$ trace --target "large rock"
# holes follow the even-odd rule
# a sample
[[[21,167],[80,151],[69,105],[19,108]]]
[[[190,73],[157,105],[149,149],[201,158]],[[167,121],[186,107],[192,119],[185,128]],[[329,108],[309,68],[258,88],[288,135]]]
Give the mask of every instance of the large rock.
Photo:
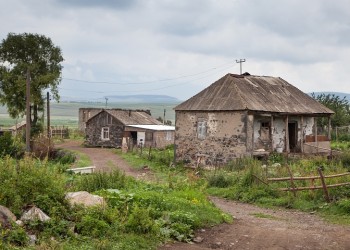
[[[0,228],[12,228],[11,225],[11,223],[16,221],[16,216],[6,207],[0,205]]]
[[[69,202],[72,205],[76,205],[74,204],[80,205],[87,206],[85,207],[96,206],[103,206],[105,203],[104,198],[100,196],[96,195],[93,195],[85,191],[80,191],[78,192],[69,192],[66,194],[66,198]]]
[[[19,219],[22,221],[33,221],[38,220],[44,222],[50,220],[50,217],[47,215],[40,209],[34,206],[22,214],[21,218]]]

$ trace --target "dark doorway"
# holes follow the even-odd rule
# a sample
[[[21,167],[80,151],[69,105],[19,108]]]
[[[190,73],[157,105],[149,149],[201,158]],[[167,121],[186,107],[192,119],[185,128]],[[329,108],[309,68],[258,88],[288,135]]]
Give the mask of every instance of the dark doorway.
[[[133,144],[133,145],[137,145],[137,132],[135,131],[131,131],[131,136]]]
[[[297,123],[295,122],[290,122],[292,123],[288,123],[288,127],[289,141],[289,147],[291,152],[296,152],[297,150]]]

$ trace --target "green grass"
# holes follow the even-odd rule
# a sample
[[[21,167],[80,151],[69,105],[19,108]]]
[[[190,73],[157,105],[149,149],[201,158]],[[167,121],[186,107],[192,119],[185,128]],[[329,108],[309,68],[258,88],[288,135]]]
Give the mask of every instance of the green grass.
[[[280,219],[274,216],[269,214],[259,213],[251,213],[253,214],[249,214],[252,215],[257,218],[262,218],[267,219],[278,220]]]

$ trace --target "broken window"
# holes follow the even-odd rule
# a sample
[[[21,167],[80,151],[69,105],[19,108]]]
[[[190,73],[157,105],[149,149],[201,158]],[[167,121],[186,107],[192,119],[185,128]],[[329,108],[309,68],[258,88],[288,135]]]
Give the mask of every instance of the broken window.
[[[205,139],[206,137],[207,128],[207,124],[206,121],[202,120],[199,120],[197,123],[197,138],[200,139]]]
[[[145,135],[145,141],[153,141],[153,132],[146,132]]]
[[[261,122],[261,127],[260,132],[261,136],[261,140],[266,141],[270,139],[270,131],[271,127],[270,122],[266,122],[265,121]]]
[[[101,133],[101,139],[103,140],[107,140],[111,139],[109,137],[109,127],[103,127]]]

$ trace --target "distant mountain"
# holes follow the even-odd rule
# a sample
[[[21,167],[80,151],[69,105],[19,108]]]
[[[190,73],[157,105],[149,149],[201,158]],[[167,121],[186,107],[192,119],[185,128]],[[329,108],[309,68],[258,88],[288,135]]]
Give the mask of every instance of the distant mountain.
[[[115,95],[111,96],[106,96],[99,98],[94,98],[94,100],[100,100],[98,101],[92,101],[88,99],[80,98],[67,97],[63,96],[60,99],[61,102],[86,102],[101,103],[105,103],[105,98],[108,98],[108,103],[180,103],[181,101],[177,98],[165,95]]]
[[[108,97],[108,102],[119,103],[117,102],[130,103],[136,103],[134,102],[141,103],[173,103],[180,102],[180,100],[174,97],[169,96],[165,95],[130,95],[122,96],[116,95],[118,96],[106,96],[107,99]]]
[[[338,96],[342,99],[345,97],[350,103],[350,95],[349,93],[335,92],[313,92],[315,95],[316,96],[323,94],[328,95],[328,94]],[[312,93],[309,93],[310,97]]]

